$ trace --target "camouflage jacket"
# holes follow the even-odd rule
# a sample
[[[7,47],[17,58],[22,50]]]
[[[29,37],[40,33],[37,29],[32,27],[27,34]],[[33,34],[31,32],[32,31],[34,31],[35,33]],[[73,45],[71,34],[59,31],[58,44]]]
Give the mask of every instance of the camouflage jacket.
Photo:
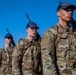
[[[72,70],[70,69],[76,69],[75,65],[76,67],[76,33],[71,31],[73,30],[72,29],[69,25],[69,27],[65,29],[60,25],[58,24],[56,25],[53,27],[52,27],[45,32],[42,38],[41,43],[41,53],[42,57],[43,71],[43,75],[61,75],[62,72],[66,70],[67,71],[71,70],[70,71]]]
[[[12,58],[13,56],[12,60],[13,58],[12,63],[12,74],[15,75],[36,75],[40,73],[40,63],[41,65],[40,60],[41,55],[40,57],[41,54],[40,53],[41,48],[40,43],[39,43],[35,41],[31,42],[27,39],[29,38],[24,38],[26,39],[20,39],[15,48],[14,49],[13,54]]]
[[[10,73],[12,73],[12,54],[13,48],[10,47],[6,49],[4,48],[0,49],[1,50],[0,57],[0,61],[1,69],[1,73],[5,74]]]

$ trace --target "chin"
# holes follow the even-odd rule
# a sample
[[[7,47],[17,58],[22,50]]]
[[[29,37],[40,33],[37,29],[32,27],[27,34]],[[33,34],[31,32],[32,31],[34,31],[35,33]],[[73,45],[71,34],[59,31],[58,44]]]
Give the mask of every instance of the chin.
[[[32,35],[32,37],[35,37],[37,35]]]
[[[67,22],[70,22],[71,20],[72,19],[68,19]]]
[[[34,36],[36,36],[36,34],[31,35]]]

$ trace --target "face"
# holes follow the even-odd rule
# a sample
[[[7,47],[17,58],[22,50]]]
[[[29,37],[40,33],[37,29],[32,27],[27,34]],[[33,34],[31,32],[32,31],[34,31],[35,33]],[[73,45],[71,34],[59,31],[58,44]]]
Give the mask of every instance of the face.
[[[12,40],[12,38],[6,38],[4,39],[5,43],[10,44],[11,44]]]
[[[57,14],[59,18],[60,19],[64,21],[68,22],[72,19],[73,11],[71,8],[66,8],[65,10],[61,9],[57,12]]]
[[[27,28],[26,30],[28,34],[28,36],[33,37],[35,37],[37,33],[37,28],[33,27],[31,28]]]

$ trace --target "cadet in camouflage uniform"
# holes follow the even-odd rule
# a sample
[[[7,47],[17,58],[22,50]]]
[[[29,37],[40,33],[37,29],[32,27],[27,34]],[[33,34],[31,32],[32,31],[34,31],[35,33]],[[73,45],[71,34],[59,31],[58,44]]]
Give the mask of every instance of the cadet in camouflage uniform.
[[[0,75],[11,75],[12,73],[12,55],[13,47],[11,45],[13,38],[11,34],[9,33],[7,34],[6,34],[4,38],[5,44],[4,48],[1,48],[0,51],[1,51],[0,56],[0,64],[1,68],[0,71]]]
[[[74,32],[70,25],[70,22],[72,18],[73,13],[73,9],[74,11],[76,8],[75,6],[70,4],[71,3],[65,2],[62,3],[61,2],[57,9],[58,23],[54,26],[48,29],[44,34],[41,41],[41,51],[42,59],[43,71],[43,75],[76,75],[76,32]]]
[[[41,57],[40,59],[41,55],[40,52],[41,48],[40,43],[40,37],[35,37],[39,34],[37,34],[37,29],[39,29],[39,27],[33,22],[29,22],[26,27],[27,37],[23,39],[20,39],[18,43],[16,45],[14,49],[12,57],[13,57],[12,60],[12,75],[41,75]]]

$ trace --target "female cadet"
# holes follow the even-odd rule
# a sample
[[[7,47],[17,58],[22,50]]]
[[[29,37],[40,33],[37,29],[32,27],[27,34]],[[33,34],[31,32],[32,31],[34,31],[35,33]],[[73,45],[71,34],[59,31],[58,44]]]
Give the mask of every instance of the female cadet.
[[[26,27],[27,37],[23,39],[20,39],[18,43],[17,43],[15,48],[14,49],[12,57],[13,57],[12,60],[12,67],[13,65],[12,70],[12,74],[15,75],[41,75],[41,53],[40,52],[41,48],[40,43],[40,39],[41,39],[38,33],[37,34],[37,29],[38,29],[40,28],[36,25],[37,24],[33,22],[29,22]]]

